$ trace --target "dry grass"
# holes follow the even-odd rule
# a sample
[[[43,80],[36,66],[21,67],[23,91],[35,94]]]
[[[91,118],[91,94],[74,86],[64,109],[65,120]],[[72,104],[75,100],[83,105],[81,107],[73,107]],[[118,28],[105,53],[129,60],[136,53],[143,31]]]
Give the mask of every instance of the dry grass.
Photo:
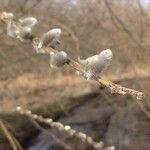
[[[25,107],[26,108],[34,108],[40,107],[41,103],[42,105],[47,103],[56,101],[64,97],[77,97],[93,91],[98,90],[99,85],[92,81],[90,82],[83,79],[81,77],[69,75],[63,76],[58,76],[53,77],[53,75],[48,76],[44,76],[32,74],[25,74],[21,76],[13,79],[12,79],[1,82],[0,89],[1,100],[0,102],[1,108],[0,112],[10,112],[14,110],[14,109],[17,105],[21,105]],[[141,90],[146,92],[145,93],[147,97],[148,96],[149,90],[149,84],[142,84]],[[134,74],[130,73],[122,75],[123,76],[119,79],[121,80],[125,78],[133,79],[135,78]],[[110,79],[115,80],[114,76],[109,74],[109,75],[104,76],[105,79]],[[124,85],[127,86],[132,86],[132,84],[127,84],[129,85]],[[143,79],[147,77],[146,73],[144,78],[143,74]],[[142,88],[143,86],[144,90]]]
[[[1,107],[1,112],[10,112],[14,110],[14,109],[17,105],[21,105],[25,107],[26,108],[36,108],[47,103],[55,102],[55,101],[59,100],[64,97],[76,97],[85,94],[94,90],[93,85],[83,79],[79,78],[80,77],[70,76],[60,77],[56,79],[49,78],[49,76],[43,78],[43,76],[36,76],[29,74],[31,75],[25,75],[20,77],[13,80],[7,81],[2,82],[1,86],[0,87],[1,99],[0,103]]]

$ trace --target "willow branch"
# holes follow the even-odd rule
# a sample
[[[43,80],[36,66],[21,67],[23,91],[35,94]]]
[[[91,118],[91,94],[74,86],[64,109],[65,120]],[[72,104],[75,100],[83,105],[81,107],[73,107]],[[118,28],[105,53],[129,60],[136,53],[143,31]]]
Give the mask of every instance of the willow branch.
[[[125,95],[127,94],[132,96],[139,100],[143,100],[145,97],[144,93],[137,91],[133,89],[127,88],[120,85],[114,83],[110,81],[105,80],[100,77],[96,77],[95,80],[101,85],[102,85],[110,90],[112,94],[116,94]],[[69,59],[68,64],[70,67],[82,73],[84,73],[84,67],[82,65],[75,61],[71,59]],[[45,51],[49,53],[51,52],[55,52],[55,50],[51,48],[45,48]]]
[[[100,77],[96,76],[94,80],[95,80],[100,84],[109,89],[111,93],[115,94],[126,95],[126,94],[130,95],[139,100],[143,100],[145,97],[144,93],[137,91],[133,89],[127,88],[120,85],[114,83],[110,81],[105,80]],[[84,74],[85,71],[83,66],[77,62],[71,59],[68,59],[67,65],[69,65],[71,69],[72,68],[79,71],[80,72]],[[34,48],[37,47],[38,43],[39,43],[39,39],[36,37],[35,37],[31,40],[31,44],[32,44]],[[3,12],[0,16],[0,20],[4,23],[7,24],[9,20],[7,20],[3,14]],[[12,24],[13,24],[15,28],[20,29],[22,28],[18,22],[12,20]],[[56,52],[54,51],[56,50],[49,47],[43,49],[48,53],[48,54],[52,52]]]

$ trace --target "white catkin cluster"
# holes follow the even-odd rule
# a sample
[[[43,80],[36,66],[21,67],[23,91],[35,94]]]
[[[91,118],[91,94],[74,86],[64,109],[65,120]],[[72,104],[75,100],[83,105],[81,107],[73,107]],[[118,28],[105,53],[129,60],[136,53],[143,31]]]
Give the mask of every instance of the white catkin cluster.
[[[26,27],[27,26],[31,28],[35,26],[37,23],[37,19],[33,17],[27,17],[25,18],[20,18],[19,21],[22,27]]]
[[[33,17],[28,17],[20,19],[19,18],[18,25],[19,26],[14,25],[13,22],[13,18],[10,18],[7,23],[7,34],[10,36],[14,38],[18,38],[19,39],[23,42],[30,40],[32,40],[33,36],[32,29],[33,25],[34,27],[37,23],[37,19]]]
[[[55,29],[52,29],[42,35],[39,42],[37,46],[35,46],[36,52],[39,53],[45,53],[45,50],[43,49],[50,47],[54,49],[57,49],[58,45],[59,47],[60,41],[61,29],[57,28],[53,28]]]
[[[69,60],[66,52],[62,51],[58,51],[57,48],[59,46],[60,42],[61,29],[59,28],[55,28],[53,29],[52,29],[42,35],[37,44],[34,45],[34,47],[37,53],[45,53],[45,48],[50,48],[57,50],[55,51],[50,53],[50,60],[49,62],[51,67],[54,68],[59,68],[65,65]],[[37,23],[37,19],[33,17],[28,17],[19,19],[17,23],[15,21],[15,24],[12,16],[14,15],[10,13],[4,13],[3,16],[5,16],[7,25],[7,31],[8,35],[14,38],[20,39],[20,41],[24,42],[30,40],[30,42],[33,38],[32,27],[34,27]]]
[[[50,47],[54,49],[57,49],[57,47],[60,43],[60,40],[59,40],[61,33],[61,29],[57,28],[56,28],[49,30],[49,31],[43,34],[40,40],[40,42],[38,46],[39,50],[41,48],[47,47]]]
[[[52,68],[56,68],[54,69],[62,67],[68,62],[68,59],[69,61],[67,53],[63,51],[58,51],[57,48],[58,47],[60,43],[61,29],[57,28],[55,28],[48,31],[49,32],[44,33],[40,39],[40,40],[39,44],[35,48],[38,54],[39,53],[45,53],[45,50],[43,49],[50,47],[56,50],[55,52],[51,52],[50,54],[50,58],[49,63],[51,67]]]
[[[105,49],[107,50],[104,50],[97,55],[92,56],[85,59],[82,59],[78,58],[78,62],[82,65],[84,66],[85,71],[84,75],[86,79],[87,77],[88,81],[89,79],[93,79],[99,75],[105,70],[106,70],[108,66],[109,66],[113,56],[112,51],[109,49]]]
[[[18,38],[19,32],[20,31],[13,26],[15,25],[13,25],[11,20],[10,20],[7,25],[7,33],[10,37],[17,38]]]
[[[29,17],[25,18],[19,19],[20,24],[22,28],[21,28],[18,36],[21,41],[23,42],[29,40],[31,40],[33,38],[32,27],[34,27],[37,23],[37,19],[33,17]]]
[[[59,68],[63,66],[67,63],[69,62],[69,60],[66,52],[62,51],[58,51],[57,49],[60,43],[61,29],[59,28],[54,28],[43,34],[36,44],[34,44],[34,47],[37,53],[45,53],[47,48],[50,48],[55,49],[55,52],[51,52],[50,55],[50,60],[49,62],[51,67],[54,68]],[[96,79],[96,77],[102,73],[109,65],[112,59],[113,55],[111,50],[109,49],[105,49],[107,50],[104,50],[98,54],[87,58],[86,59],[82,59],[78,58],[78,62],[82,65],[84,66],[84,77],[89,80],[90,79]],[[3,14],[6,21],[6,17],[7,19],[7,29],[8,35],[12,36],[10,37],[18,38],[23,42],[29,40],[33,41],[32,40],[33,38],[32,27],[34,27],[37,23],[37,19],[33,17],[21,18],[17,23],[17,24],[13,22],[14,15],[10,13],[5,13]]]
[[[93,147],[94,149],[101,150],[115,150],[115,147],[113,146],[105,147],[103,142],[101,141],[99,142],[95,142],[92,138],[92,137],[86,135],[85,133],[79,132],[71,128],[71,126],[67,125],[63,125],[62,123],[53,121],[53,119],[51,118],[44,118],[41,116],[37,116],[39,115],[34,114],[29,110],[24,110],[19,106],[15,109],[21,114],[23,114],[27,116],[32,118],[33,119],[49,125],[52,127],[53,127],[59,130],[59,131],[63,131],[67,133],[71,136],[73,136],[79,139],[83,142],[87,143]]]
[[[3,17],[0,19],[7,20],[14,19],[14,14],[13,13],[3,12],[1,16]]]
[[[68,58],[67,53],[63,52],[65,51],[59,51],[61,52],[58,51],[54,53],[52,51],[50,54],[50,61],[49,62],[51,67],[54,68],[59,68],[63,66],[68,62]]]

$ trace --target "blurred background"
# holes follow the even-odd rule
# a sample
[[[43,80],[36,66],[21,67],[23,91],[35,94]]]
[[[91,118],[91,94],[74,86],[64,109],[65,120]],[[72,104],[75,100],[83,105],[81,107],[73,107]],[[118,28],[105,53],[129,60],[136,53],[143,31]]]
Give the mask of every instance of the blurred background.
[[[59,70],[54,70],[49,67],[49,56],[44,54],[37,54],[30,43],[23,43],[6,35],[6,27],[1,22],[0,29],[0,116],[9,130],[16,138],[20,142],[23,149],[36,150],[58,150],[65,149],[52,138],[45,135],[35,128],[31,121],[15,112],[16,106],[20,105],[46,117],[52,117],[54,120],[69,124],[78,131],[82,131],[92,137],[97,141],[102,140],[107,145],[112,145],[116,147],[116,150],[150,150],[150,131],[149,108],[150,104],[149,100],[150,94],[150,32],[150,0],[63,0],[0,0],[0,12],[6,11],[14,13],[18,19],[29,16],[37,18],[39,22],[34,29],[34,33],[39,37],[50,29],[57,27],[61,28],[62,32],[60,49],[66,51],[70,57],[76,60],[78,57],[85,58],[96,54],[105,49],[111,48],[113,55],[113,60],[110,67],[103,76],[103,78],[113,81],[127,87],[141,91],[145,93],[146,99],[139,105],[133,97],[125,96],[111,95],[107,89],[101,89],[97,83],[91,81],[89,82],[75,75],[74,71],[67,66]],[[90,146],[66,135],[58,132],[53,129],[47,129],[74,149],[83,150],[92,150]],[[11,149],[5,136],[0,130],[0,149],[4,150]]]

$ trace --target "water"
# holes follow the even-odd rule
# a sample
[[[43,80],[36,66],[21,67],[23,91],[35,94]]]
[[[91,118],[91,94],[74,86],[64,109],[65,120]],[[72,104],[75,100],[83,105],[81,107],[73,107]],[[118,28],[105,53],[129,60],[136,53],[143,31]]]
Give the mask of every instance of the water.
[[[116,145],[117,149],[120,150],[120,148],[123,150],[125,147],[129,145],[130,138],[131,134],[126,134],[128,133],[132,133],[132,132],[134,126],[134,122],[135,122],[133,113],[130,110],[122,108],[123,109],[118,109],[119,106],[112,104],[111,105],[106,103],[106,99],[101,97],[101,95],[97,96],[84,101],[81,105],[75,108],[70,112],[68,116],[62,117],[58,120],[56,120],[66,125],[70,125],[72,128],[85,133],[90,136],[95,140],[97,141],[101,140],[105,141],[105,143],[109,144],[113,145],[112,144]],[[61,150],[64,148],[59,144],[52,138],[42,133],[40,133],[37,137],[31,140],[30,141],[29,145],[28,150]],[[55,135],[55,136],[69,145],[75,149],[82,150],[90,148],[90,146],[85,143],[83,143],[77,139],[69,136],[65,133],[58,132],[56,129],[49,129],[49,131]],[[115,140],[110,140],[110,139],[114,139]],[[130,126],[127,125],[130,124]],[[117,121],[112,121],[115,120]],[[113,137],[115,136],[116,138]],[[120,144],[123,143],[125,144]]]

